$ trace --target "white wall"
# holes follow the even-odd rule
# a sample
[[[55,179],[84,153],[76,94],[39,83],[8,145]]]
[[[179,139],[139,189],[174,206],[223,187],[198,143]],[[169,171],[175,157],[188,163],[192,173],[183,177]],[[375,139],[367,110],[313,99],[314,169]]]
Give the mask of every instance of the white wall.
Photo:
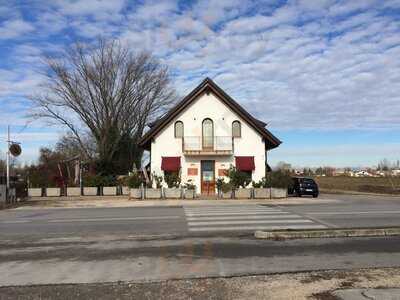
[[[255,169],[252,175],[253,180],[258,181],[265,175],[265,146],[262,137],[242,119],[238,116],[215,96],[211,92],[209,95],[203,94],[178,116],[156,136],[151,145],[151,170],[158,175],[163,175],[161,168],[161,156],[181,156],[182,172],[182,183],[186,183],[188,179],[192,179],[196,185],[199,192],[200,190],[200,160],[216,160],[215,174],[218,178],[218,168],[228,169],[230,164],[235,165],[235,156],[254,156],[255,162]],[[214,126],[214,136],[232,136],[232,122],[238,119],[241,123],[241,138],[234,138],[234,154],[229,156],[191,156],[183,155],[182,148],[182,139],[174,137],[174,124],[177,120],[184,122],[184,136],[202,136],[202,123],[205,118],[209,118],[213,120]],[[198,167],[198,176],[187,176],[187,167]],[[225,164],[222,168],[221,164]]]

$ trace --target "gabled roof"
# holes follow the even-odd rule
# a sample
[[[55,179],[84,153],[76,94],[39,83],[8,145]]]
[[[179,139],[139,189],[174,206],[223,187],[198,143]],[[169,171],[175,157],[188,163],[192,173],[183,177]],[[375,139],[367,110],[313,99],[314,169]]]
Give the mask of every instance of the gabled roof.
[[[265,139],[266,149],[272,149],[278,147],[281,143],[281,141],[265,128],[267,124],[251,116],[248,112],[226,93],[215,83],[211,79],[207,77],[191,92],[178,103],[167,113],[157,121],[149,124],[150,129],[140,140],[138,145],[146,149],[150,149],[151,140],[167,125],[178,115],[202,94],[211,92],[217,96],[221,101],[235,112]]]

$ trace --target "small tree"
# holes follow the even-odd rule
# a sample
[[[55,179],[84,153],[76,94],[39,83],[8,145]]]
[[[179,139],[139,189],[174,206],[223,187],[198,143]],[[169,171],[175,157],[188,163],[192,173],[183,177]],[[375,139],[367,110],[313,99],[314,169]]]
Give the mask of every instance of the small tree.
[[[283,188],[287,188],[292,186],[293,185],[293,181],[289,173],[281,170],[271,172],[266,176],[265,181],[265,187]]]
[[[164,175],[164,180],[169,188],[177,188],[180,186],[181,180],[180,176],[178,172],[166,172]]]
[[[161,176],[159,176],[154,173],[153,172],[153,176],[152,176],[154,181],[156,184],[156,188],[161,188],[162,186],[163,177]],[[151,183],[149,183],[149,187],[151,187]]]
[[[184,188],[188,190],[195,190],[196,187],[193,183],[192,179],[189,179],[187,183],[184,184]]]
[[[239,171],[234,167],[232,165],[229,169],[227,174],[229,179],[229,183],[231,184],[234,189],[241,187],[245,188],[251,181],[251,178],[247,173]]]
[[[142,185],[143,181],[142,177],[139,175],[140,174],[136,172],[134,173],[128,177],[125,178],[125,182],[130,188],[134,188],[136,189],[140,187]]]

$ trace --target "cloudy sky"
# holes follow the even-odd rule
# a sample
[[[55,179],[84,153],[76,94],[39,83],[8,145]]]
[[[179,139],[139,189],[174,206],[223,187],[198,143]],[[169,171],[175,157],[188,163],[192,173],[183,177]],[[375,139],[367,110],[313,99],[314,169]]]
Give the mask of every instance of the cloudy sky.
[[[48,51],[57,52],[77,40],[91,43],[99,36],[119,39],[135,50],[147,49],[170,67],[177,90],[183,95],[191,90],[206,76],[211,78],[255,116],[269,123],[268,128],[284,142],[280,147],[270,152],[271,164],[284,160],[296,166],[310,165],[357,166],[375,165],[381,158],[400,159],[400,0],[352,0],[250,1],[242,0],[170,1],[78,0],[24,1],[0,0],[0,141],[4,142],[7,123],[12,125],[13,137],[23,143],[22,162],[36,159],[39,146],[53,145],[64,129],[26,120],[30,104],[26,96],[37,92],[40,82],[41,56]],[[4,156],[6,144],[2,143],[0,154]]]

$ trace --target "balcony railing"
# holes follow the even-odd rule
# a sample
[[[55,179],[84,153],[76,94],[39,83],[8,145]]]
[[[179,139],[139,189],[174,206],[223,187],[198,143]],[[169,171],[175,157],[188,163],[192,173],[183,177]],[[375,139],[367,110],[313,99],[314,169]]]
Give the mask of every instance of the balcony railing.
[[[191,136],[185,136],[182,140],[182,145],[184,154],[197,155],[213,154],[214,155],[229,155],[233,153],[233,140],[232,136],[215,136],[211,137]]]

